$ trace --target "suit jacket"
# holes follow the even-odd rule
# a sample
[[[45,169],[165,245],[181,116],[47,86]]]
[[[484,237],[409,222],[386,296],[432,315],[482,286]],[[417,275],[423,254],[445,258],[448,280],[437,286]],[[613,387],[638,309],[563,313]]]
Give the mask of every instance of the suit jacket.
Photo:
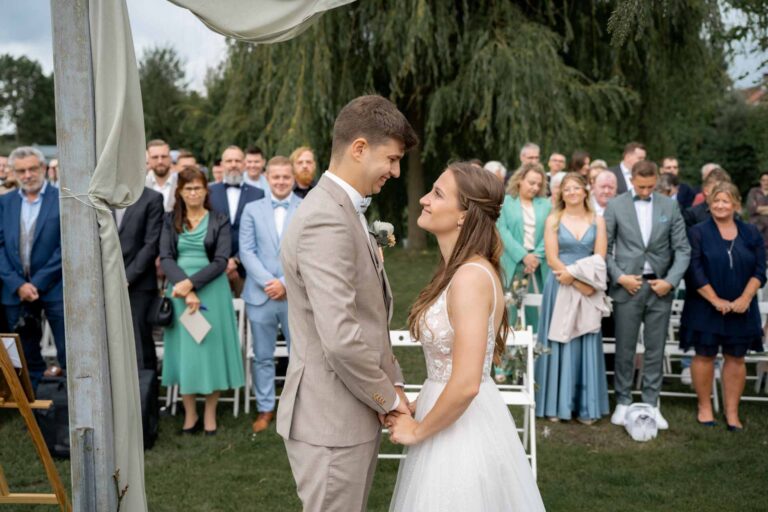
[[[191,276],[187,275],[177,263],[178,255],[177,249],[179,236],[173,225],[173,213],[169,212],[165,216],[160,241],[160,259],[161,267],[171,283],[175,284],[188,278],[192,281],[195,290],[198,290],[225,272],[231,249],[229,216],[210,210],[207,231],[204,240],[204,245],[210,264]]]
[[[155,265],[155,260],[159,254],[159,243],[161,230],[163,223],[164,207],[162,194],[145,187],[139,199],[132,205],[126,208],[118,231],[122,250],[127,280],[129,284],[129,290],[135,290],[150,291],[157,290],[157,281]]]
[[[694,188],[687,184],[681,182],[678,189],[677,198],[680,208],[682,212],[691,207],[694,199],[696,195]]]
[[[366,236],[347,192],[325,175],[296,211],[283,237],[281,255],[289,304],[289,320],[291,336],[291,354],[285,382],[278,409],[277,430],[281,436],[319,446],[351,446],[375,440],[381,428],[375,413],[386,413],[393,407],[396,399],[394,383],[403,382],[401,371],[390,346],[388,328],[391,295],[381,259],[371,236]]]
[[[509,286],[510,282],[514,279],[517,268],[528,253],[523,245],[524,239],[524,225],[523,212],[519,198],[507,195],[504,201],[501,214],[497,222],[497,226],[504,246],[504,250],[501,259],[501,265],[504,270],[505,286]],[[536,224],[535,229],[535,239],[536,245],[533,252],[539,259],[542,271],[541,275],[546,277],[548,270],[544,247],[544,226],[552,206],[551,201],[545,197],[534,197],[533,206]]]
[[[608,169],[616,176],[617,182],[617,196],[623,194],[629,190],[629,184],[625,179],[621,169],[621,165],[620,164]]]
[[[265,195],[264,191],[257,187],[243,183],[241,186],[241,192],[236,213],[235,220],[231,225],[231,248],[230,257],[234,257],[238,255],[239,249],[239,230],[240,222],[243,210],[246,204],[264,197]],[[227,195],[227,186],[223,183],[217,183],[209,186],[209,195],[211,208],[215,211],[226,215],[227,219],[230,219],[229,206]]]
[[[62,267],[60,233],[59,190],[49,184],[44,194],[35,227],[30,257],[30,274],[29,281],[25,278],[20,253],[20,230],[22,199],[16,190],[0,197],[0,279],[3,283],[1,300],[3,305],[20,305],[20,299],[17,293],[18,288],[30,281],[38,290],[41,299],[45,301],[63,301]]]
[[[686,272],[690,258],[690,248],[686,233],[685,224],[676,201],[664,195],[653,193],[652,231],[647,246],[643,245],[642,236],[635,208],[632,193],[624,193],[608,203],[604,216],[606,224],[608,240],[607,262],[609,275],[612,281],[609,291],[611,297],[618,302],[627,302],[631,297],[625,289],[616,282],[623,274],[642,275],[645,261],[647,261],[657,276],[676,287]],[[671,300],[674,295],[670,293],[667,297]]]
[[[248,203],[243,211],[239,237],[240,259],[246,271],[246,280],[242,295],[243,300],[248,304],[259,305],[263,304],[270,299],[263,290],[267,282],[278,278],[285,284],[283,269],[280,260],[280,251],[281,239],[278,235],[274,219],[274,211],[270,196]],[[290,194],[290,204],[285,217],[283,228],[284,235],[296,210],[302,200],[294,194]]]

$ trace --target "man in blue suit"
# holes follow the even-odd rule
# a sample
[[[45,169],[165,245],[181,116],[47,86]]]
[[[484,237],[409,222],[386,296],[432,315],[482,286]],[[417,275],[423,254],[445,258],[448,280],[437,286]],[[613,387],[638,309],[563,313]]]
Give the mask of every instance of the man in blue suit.
[[[221,164],[224,168],[224,178],[222,183],[212,184],[209,188],[210,203],[213,210],[228,215],[232,229],[232,250],[226,270],[234,295],[239,298],[242,291],[245,272],[238,257],[239,245],[239,230],[242,213],[246,204],[265,197],[264,191],[254,186],[244,183],[245,155],[241,148],[237,146],[228,146],[222,154]]]
[[[31,147],[19,147],[9,155],[9,165],[19,184],[19,190],[0,197],[0,278],[2,285],[1,301],[5,307],[9,326],[18,330],[22,335],[23,347],[33,386],[36,387],[46,368],[46,364],[41,355],[40,331],[32,326],[38,323],[43,310],[53,332],[60,367],[66,370],[66,360],[59,208],[59,191],[45,181],[45,161],[41,152]]]
[[[275,156],[268,162],[266,176],[269,187],[270,196],[250,203],[244,208],[240,230],[240,258],[247,274],[242,296],[246,304],[246,310],[250,323],[255,357],[252,366],[252,371],[258,414],[253,426],[254,434],[265,430],[274,418],[275,400],[275,370],[274,355],[278,326],[282,329],[289,347],[288,306],[283,271],[280,259],[281,238],[301,200],[293,191],[294,184],[293,167],[290,160],[283,156]]]

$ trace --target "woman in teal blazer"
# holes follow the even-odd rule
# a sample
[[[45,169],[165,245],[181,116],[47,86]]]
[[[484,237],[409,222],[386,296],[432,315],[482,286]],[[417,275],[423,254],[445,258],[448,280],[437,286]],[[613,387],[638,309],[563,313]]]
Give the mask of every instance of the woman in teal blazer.
[[[551,210],[552,203],[546,196],[546,177],[543,167],[538,163],[522,165],[510,179],[501,214],[497,222],[504,247],[501,264],[505,274],[505,288],[509,290],[514,280],[528,279],[528,292],[541,293],[544,281],[549,271],[544,250],[544,231],[545,221]],[[536,327],[538,323],[538,315],[535,308],[526,308],[526,324]],[[516,323],[518,310],[511,304],[509,312],[511,322]]]

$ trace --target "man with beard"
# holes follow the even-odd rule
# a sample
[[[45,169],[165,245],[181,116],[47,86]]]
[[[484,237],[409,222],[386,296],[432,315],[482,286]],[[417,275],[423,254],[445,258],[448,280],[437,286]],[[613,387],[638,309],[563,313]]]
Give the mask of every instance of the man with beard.
[[[266,195],[263,190],[244,182],[244,165],[245,155],[240,147],[233,145],[226,148],[222,155],[221,163],[224,169],[224,178],[222,183],[213,184],[209,188],[210,206],[215,211],[228,215],[232,229],[231,237],[232,249],[226,270],[235,297],[239,297],[242,291],[245,275],[245,271],[239,260],[239,231],[240,221],[244,207],[248,203],[262,198]]]
[[[159,192],[163,195],[163,204],[165,212],[172,212],[175,202],[175,196],[177,177],[176,173],[171,173],[171,164],[170,147],[166,142],[160,139],[155,139],[148,142],[147,147],[147,163],[149,170],[147,174],[145,186],[153,190]]]
[[[315,154],[311,148],[307,146],[302,146],[295,149],[290,156],[290,160],[293,165],[295,179],[294,194],[303,199],[316,184],[315,178],[316,166]]]
[[[266,162],[263,152],[259,147],[250,146],[245,150],[245,173],[243,176],[243,181],[251,186],[257,187],[266,192],[269,191],[269,186],[263,172]]]

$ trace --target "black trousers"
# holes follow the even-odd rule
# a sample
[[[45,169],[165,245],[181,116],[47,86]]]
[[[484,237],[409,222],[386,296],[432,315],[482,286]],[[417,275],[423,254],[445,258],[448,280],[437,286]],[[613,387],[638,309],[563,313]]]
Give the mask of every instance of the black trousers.
[[[158,294],[157,290],[129,290],[129,298],[131,306],[131,310],[136,348],[137,362],[139,368],[157,370],[158,364],[154,340],[152,336],[152,327],[148,321],[149,312],[154,299]]]

